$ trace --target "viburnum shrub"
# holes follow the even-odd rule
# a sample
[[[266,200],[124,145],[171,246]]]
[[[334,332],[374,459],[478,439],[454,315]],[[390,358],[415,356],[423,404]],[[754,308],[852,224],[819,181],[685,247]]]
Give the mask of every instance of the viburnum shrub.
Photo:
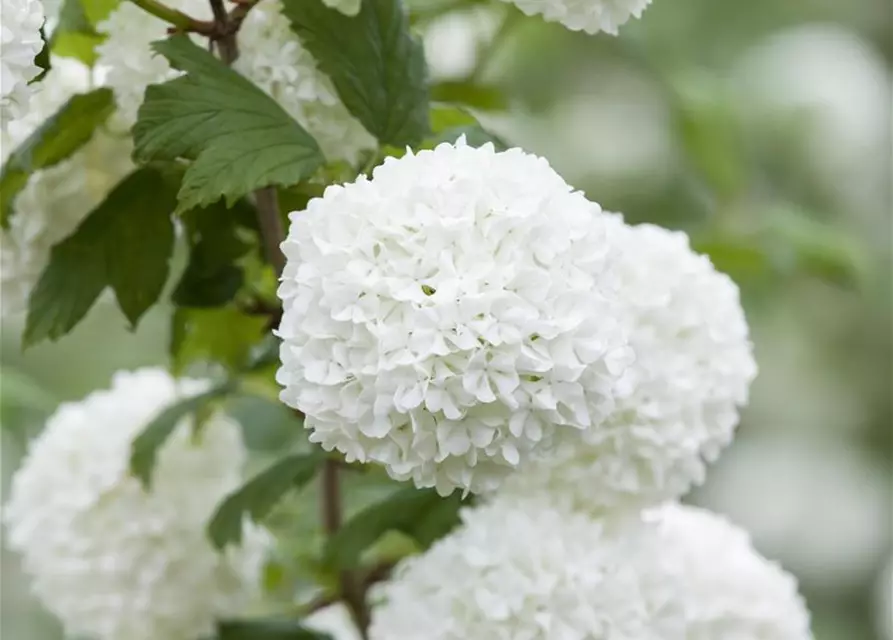
[[[67,0],[62,9],[30,0],[2,0],[2,172],[2,314],[23,314],[25,347],[71,333],[93,306],[113,297],[131,328],[162,298],[171,310],[169,367],[117,373],[108,388],[57,408],[13,477],[4,517],[10,546],[20,554],[37,596],[73,636],[104,640],[808,640],[810,618],[792,577],[753,550],[746,533],[715,515],[677,503],[730,443],[757,368],[736,284],[690,246],[687,235],[648,224],[630,225],[571,186],[546,161],[491,134],[461,105],[437,99],[419,36],[431,16],[463,8],[463,3],[408,8],[399,0]],[[642,0],[519,0],[490,7],[510,26],[527,13],[589,34],[612,33],[649,4]],[[248,459],[268,424],[285,425],[285,437]],[[177,245],[189,256],[174,278],[169,272]]]

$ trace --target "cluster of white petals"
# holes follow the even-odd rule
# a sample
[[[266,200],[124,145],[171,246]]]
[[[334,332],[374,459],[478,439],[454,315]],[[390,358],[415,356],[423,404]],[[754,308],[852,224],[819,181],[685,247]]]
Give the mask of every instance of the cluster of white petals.
[[[798,591],[796,580],[777,565],[759,555],[753,547],[747,533],[720,516],[704,510],[673,503],[645,512],[644,519],[657,527],[661,552],[665,564],[676,573],[674,597],[685,612],[686,624],[685,640],[811,640],[810,616]]]
[[[643,525],[638,516],[599,520],[552,504],[545,498],[512,498],[504,494],[488,504],[462,512],[463,524],[423,554],[403,561],[377,595],[382,601],[373,611],[370,637],[374,640],[678,640],[685,638],[682,611],[675,603],[671,568],[665,565],[653,527]],[[717,636],[711,640],[731,640]]]
[[[616,35],[620,27],[633,17],[639,18],[652,0],[503,0],[513,4],[528,16],[540,15],[547,21],[560,23],[570,30],[594,34],[600,32]]]
[[[48,263],[52,247],[72,233],[86,216],[103,200],[116,183],[134,168],[130,159],[130,143],[127,138],[99,130],[88,143],[68,158],[51,167],[34,172],[12,202],[13,214],[8,228],[0,231],[0,287],[2,294],[2,316],[18,315],[26,308],[29,295]],[[26,140],[28,136],[75,94],[88,91],[91,87],[91,72],[84,64],[71,59],[53,59],[51,70],[41,83],[41,91],[34,96],[28,114],[10,123],[0,142],[4,159]]]
[[[691,251],[686,234],[650,225],[626,226],[618,216],[611,219],[622,248],[617,270],[621,285],[624,319],[637,360],[617,387],[616,412],[600,426],[576,432],[564,432],[559,444],[510,479],[506,489],[524,494],[541,489],[572,502],[575,507],[597,512],[606,508],[646,506],[681,496],[705,478],[706,462],[713,461],[731,440],[738,422],[738,408],[746,402],[756,366],[737,286],[724,274],[716,272],[708,258]]]
[[[240,54],[233,67],[273,98],[316,139],[328,158],[355,161],[360,151],[375,147],[375,140],[348,112],[338,97],[329,79],[317,67],[315,59],[306,51],[281,10],[281,0],[261,0],[248,14],[237,35]],[[121,128],[127,129],[135,122],[147,85],[165,82],[179,75],[162,55],[156,55],[149,44],[167,37],[168,23],[147,14],[133,3],[122,3],[97,29],[107,37],[98,48],[98,66],[108,70],[107,83],[115,93],[117,109],[116,120]],[[208,0],[176,0],[169,5],[197,19],[208,20],[213,18]],[[201,38],[193,36],[198,43]]]
[[[614,411],[614,387],[633,357],[616,313],[611,270],[615,241],[601,208],[570,188],[544,160],[516,149],[497,153],[491,145],[473,149],[462,141],[388,160],[368,179],[329,188],[303,212],[294,212],[288,238],[282,247],[288,259],[279,292],[285,306],[280,328],[282,401],[306,413],[312,441],[344,453],[349,461],[379,461],[395,479],[413,479],[418,487],[434,486],[444,495],[456,489],[491,491],[534,450],[547,446],[556,429],[583,430],[598,424]]]
[[[7,122],[19,117],[27,111],[32,91],[28,84],[39,75],[41,70],[35,62],[35,58],[40,52],[44,45],[40,30],[44,22],[44,9],[40,0],[0,0],[0,12],[2,19],[0,26],[0,128],[5,128]]]
[[[269,540],[265,531],[247,526],[243,546],[220,555],[206,538],[205,526],[219,500],[239,485],[246,454],[238,425],[218,413],[209,419],[198,436],[193,434],[191,419],[185,418],[159,452],[151,492],[147,492],[129,472],[131,443],[153,417],[177,400],[206,390],[206,381],[176,380],[161,369],[116,373],[111,389],[95,392],[80,402],[61,405],[32,445],[21,467],[13,477],[10,500],[5,509],[9,545],[22,554],[24,571],[32,577],[35,594],[63,623],[68,634],[104,640],[194,640],[212,632],[215,618],[236,616],[253,598]]]

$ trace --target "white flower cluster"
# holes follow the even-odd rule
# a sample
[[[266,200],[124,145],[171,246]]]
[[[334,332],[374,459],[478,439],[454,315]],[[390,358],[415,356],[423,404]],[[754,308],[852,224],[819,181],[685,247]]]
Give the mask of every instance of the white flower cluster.
[[[0,12],[2,19],[0,26],[0,128],[4,128],[8,122],[26,113],[32,91],[28,84],[39,75],[41,70],[35,62],[35,58],[43,48],[44,44],[40,32],[44,22],[44,9],[40,0],[0,0]]]
[[[400,563],[391,581],[380,588],[381,604],[373,610],[371,640],[626,640],[810,640],[809,618],[792,577],[753,551],[746,534],[715,515],[688,507],[670,504],[639,516],[615,514],[596,519],[538,498],[518,498],[503,494],[488,504],[463,512],[463,525],[423,554]]]
[[[10,502],[4,508],[10,546],[23,555],[25,571],[32,577],[34,590],[46,607],[60,618],[69,634],[104,640],[194,640],[211,632],[216,616],[235,616],[253,597],[269,540],[265,531],[247,526],[243,547],[218,555],[205,536],[205,524],[220,499],[239,485],[246,454],[238,425],[219,414],[211,417],[197,436],[192,433],[192,419],[184,419],[160,451],[150,493],[129,472],[131,443],[154,416],[179,399],[202,392],[208,387],[206,381],[173,379],[164,370],[146,369],[115,374],[111,390],[95,392],[80,402],[62,405],[49,421],[13,479]]]
[[[563,432],[564,440],[509,480],[507,489],[524,494],[540,489],[572,501],[577,508],[597,510],[621,506],[645,506],[684,495],[692,484],[704,481],[707,461],[712,462],[732,439],[738,420],[738,407],[746,403],[749,386],[756,373],[746,321],[740,304],[738,288],[726,275],[716,272],[707,257],[692,252],[685,234],[650,225],[626,226],[618,216],[611,219],[621,247],[617,268],[623,299],[624,325],[630,328],[630,342],[637,359],[617,389],[617,409],[601,426],[576,432]]]
[[[384,463],[391,476],[448,493],[455,489],[491,491],[533,450],[548,443],[556,429],[583,430],[602,423],[614,409],[613,390],[632,357],[615,308],[610,266],[616,241],[599,207],[572,190],[544,160],[515,149],[497,154],[491,144],[478,149],[460,143],[384,161],[370,180],[363,176],[347,186],[331,186],[303,212],[292,214],[292,225],[283,249],[288,259],[279,292],[285,307],[280,329],[282,401],[306,413],[312,441],[344,453],[349,461]]]
[[[0,230],[0,287],[3,296],[0,308],[4,317],[20,314],[26,308],[29,295],[48,263],[52,247],[73,232],[81,222],[105,197],[115,184],[134,168],[130,159],[130,144],[128,139],[99,129],[90,141],[70,157],[51,167],[32,173],[23,189],[12,202],[13,213],[8,229]],[[71,97],[91,89],[91,73],[88,67],[72,59],[53,59],[52,68],[42,82],[42,90],[35,95],[27,114],[11,123],[0,141],[4,161],[36,129]]]
[[[540,15],[547,21],[560,23],[570,30],[594,34],[600,32],[616,35],[620,26],[624,24],[632,17],[639,18],[652,0],[503,0],[513,4],[528,16]]]
[[[550,504],[547,499],[502,496],[485,505],[463,511],[463,524],[422,555],[405,560],[395,570],[394,577],[380,590],[381,605],[374,609],[370,637],[374,640],[615,640],[682,640],[684,628],[682,610],[672,602],[674,585],[669,568],[664,566],[654,528],[644,527],[637,516],[597,520],[587,515]]]
[[[355,161],[360,151],[375,147],[374,139],[348,112],[337,96],[330,80],[317,67],[316,62],[290,27],[288,19],[281,13],[281,0],[261,0],[248,14],[237,35],[240,54],[233,67],[273,98],[317,140],[328,158]],[[122,3],[97,29],[107,37],[98,48],[98,67],[107,69],[109,85],[115,93],[117,109],[116,120],[120,128],[129,129],[135,121],[147,86],[167,81],[180,75],[163,57],[153,52],[149,44],[167,36],[167,23],[149,15],[132,3]],[[208,0],[176,0],[169,5],[201,21],[213,18]]]

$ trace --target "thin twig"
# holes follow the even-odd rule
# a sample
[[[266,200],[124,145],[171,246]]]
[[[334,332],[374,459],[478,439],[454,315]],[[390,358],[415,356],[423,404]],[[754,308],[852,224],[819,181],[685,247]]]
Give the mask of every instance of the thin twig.
[[[278,276],[282,273],[285,263],[285,257],[280,247],[285,238],[285,233],[278,202],[278,196],[275,187],[266,187],[255,191],[255,201],[260,229],[267,258]]]
[[[168,6],[156,0],[130,0],[136,5],[148,13],[172,25],[175,31],[184,31],[202,33],[209,35],[213,27],[212,23],[205,21],[198,20],[178,10]]]
[[[223,4],[223,0],[210,0],[213,15],[217,33],[214,39],[221,58],[227,65],[231,65],[239,56],[238,46],[236,38],[237,30],[231,28],[230,21],[230,17]]]

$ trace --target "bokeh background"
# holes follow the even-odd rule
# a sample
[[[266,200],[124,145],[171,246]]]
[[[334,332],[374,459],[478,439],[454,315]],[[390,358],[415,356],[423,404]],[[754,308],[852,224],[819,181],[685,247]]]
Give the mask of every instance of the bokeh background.
[[[817,640],[882,640],[884,623],[892,628],[890,595],[881,597],[881,574],[893,558],[893,369],[893,312],[891,308],[891,82],[893,78],[893,10],[888,0],[655,0],[642,19],[625,26],[619,38],[575,34],[536,19],[521,19],[511,7],[469,4],[461,11],[442,15],[440,3],[420,6],[419,19],[439,96],[472,102],[481,121],[512,144],[546,156],[566,179],[609,210],[623,212],[631,222],[646,221],[688,231],[694,243],[740,283],[761,370],[735,441],[691,500],[723,512],[751,531],[758,549],[796,573],[811,607]],[[166,362],[168,309],[157,307],[133,335],[112,303],[99,304],[76,331],[59,342],[21,352],[16,321],[2,326],[2,477],[6,486],[27,444],[56,405],[107,384],[114,370]],[[62,633],[30,597],[15,556],[2,550],[2,635],[14,640],[58,640]]]

